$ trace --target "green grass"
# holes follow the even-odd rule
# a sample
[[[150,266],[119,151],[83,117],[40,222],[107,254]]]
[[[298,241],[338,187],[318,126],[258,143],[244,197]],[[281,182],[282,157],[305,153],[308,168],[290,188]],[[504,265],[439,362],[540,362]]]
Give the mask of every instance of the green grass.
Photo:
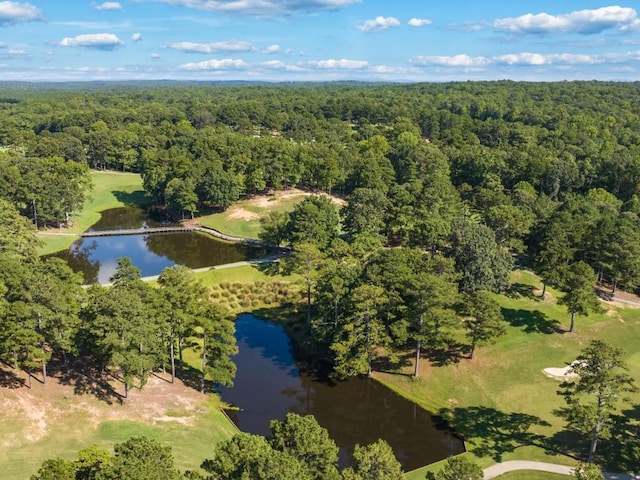
[[[552,288],[544,301],[539,298],[537,290],[540,286],[535,276],[524,272],[515,272],[513,276],[514,290],[519,293],[496,296],[509,323],[507,334],[494,345],[478,348],[474,361],[464,358],[455,363],[443,366],[425,366],[421,378],[414,380],[409,374],[413,367],[405,366],[401,376],[396,373],[377,373],[376,378],[400,393],[431,411],[453,416],[453,423],[466,438],[467,448],[483,468],[498,461],[515,460],[535,460],[574,465],[575,459],[562,453],[554,454],[545,445],[560,447],[561,451],[568,453],[572,443],[548,442],[564,428],[564,421],[553,412],[564,405],[564,401],[557,393],[559,382],[544,375],[543,369],[549,367],[562,367],[574,360],[591,339],[601,339],[624,350],[631,375],[640,380],[640,345],[637,341],[640,335],[640,310],[624,309],[577,319],[575,333],[567,333],[569,316],[564,307],[558,306],[555,301],[561,294]],[[523,420],[526,415],[533,423],[524,435],[513,434],[513,427]],[[635,404],[640,402],[640,393],[631,398]],[[420,470],[415,478],[427,470]]]
[[[236,203],[230,208],[223,212],[199,217],[198,221],[202,225],[210,227],[229,235],[233,236],[258,239],[261,228],[260,223],[260,218],[269,212],[276,211],[289,212],[293,210],[296,204],[302,201],[305,197],[301,194],[296,196],[283,198],[282,199],[274,197],[273,201],[267,202],[266,206],[257,206],[252,199],[242,200]],[[244,209],[257,215],[257,218],[245,219],[234,217],[235,212],[239,209]]]
[[[142,180],[139,174],[127,173],[92,171],[91,176],[94,186],[82,210],[72,217],[73,226],[65,229],[63,233],[82,233],[99,220],[102,211],[127,205],[144,205],[149,201],[145,198],[142,188]],[[39,254],[43,255],[66,249],[75,241],[76,237],[65,235],[39,235],[44,244],[39,250]]]
[[[3,448],[0,448],[0,467],[2,480],[23,480],[36,472],[43,461],[54,456],[75,460],[79,450],[91,444],[96,444],[110,450],[115,443],[122,442],[133,436],[148,436],[172,447],[177,467],[182,470],[198,468],[202,460],[211,457],[214,444],[230,437],[237,431],[220,410],[218,397],[212,397],[199,403],[195,411],[160,410],[157,415],[166,417],[161,421],[142,420],[125,405],[109,405],[93,397],[78,397],[72,394],[62,395],[57,391],[52,395],[40,386],[40,392],[4,391],[0,393],[0,404],[20,398],[18,410],[0,412],[0,432]],[[188,421],[188,425],[181,423],[177,413],[181,413]],[[24,410],[30,405],[29,411]]]
[[[187,427],[177,421],[165,421],[164,425],[154,426],[128,420],[103,422],[99,427],[96,433],[96,443],[108,445],[123,442],[134,436],[146,436],[154,439],[165,445],[171,445],[177,468],[181,470],[193,470],[199,467],[198,459],[203,460],[211,457],[215,446],[218,442],[228,439],[238,431],[230,423],[219,408],[208,406],[196,423]]]

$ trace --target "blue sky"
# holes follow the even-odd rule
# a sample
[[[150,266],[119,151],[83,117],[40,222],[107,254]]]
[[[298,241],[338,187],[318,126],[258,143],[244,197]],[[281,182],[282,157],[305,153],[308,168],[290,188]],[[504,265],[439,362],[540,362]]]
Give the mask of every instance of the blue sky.
[[[57,0],[34,0],[28,1],[0,1],[0,80],[52,81],[73,80],[120,80],[145,79],[301,81],[350,80],[391,81],[433,81],[506,79],[539,81],[562,80],[639,80],[640,67],[640,17],[632,2],[620,4],[583,0],[523,0],[497,1],[450,0],[439,2],[427,0],[127,0],[113,1]]]

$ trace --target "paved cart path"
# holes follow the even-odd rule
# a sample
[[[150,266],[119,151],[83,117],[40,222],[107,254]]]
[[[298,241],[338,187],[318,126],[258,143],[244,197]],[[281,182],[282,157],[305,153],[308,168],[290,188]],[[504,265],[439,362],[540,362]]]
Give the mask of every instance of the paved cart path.
[[[484,480],[490,480],[508,472],[520,470],[535,470],[566,475],[573,475],[573,467],[543,462],[523,461],[506,461],[484,469]],[[604,472],[605,480],[640,480],[640,475],[635,475],[619,473]]]

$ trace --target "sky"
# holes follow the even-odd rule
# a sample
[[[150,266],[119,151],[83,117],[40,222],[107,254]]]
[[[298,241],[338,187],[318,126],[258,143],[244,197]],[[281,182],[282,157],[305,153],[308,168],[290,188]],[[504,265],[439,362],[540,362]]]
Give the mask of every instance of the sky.
[[[586,0],[447,0],[440,2],[429,0],[131,0],[109,1],[75,0],[32,0],[28,2],[0,0],[0,80],[45,81],[138,80],[233,80],[278,82],[354,80],[365,81],[424,82],[509,79],[530,81],[595,80],[636,81],[640,72],[640,18],[634,4],[640,8],[640,1],[619,4]]]

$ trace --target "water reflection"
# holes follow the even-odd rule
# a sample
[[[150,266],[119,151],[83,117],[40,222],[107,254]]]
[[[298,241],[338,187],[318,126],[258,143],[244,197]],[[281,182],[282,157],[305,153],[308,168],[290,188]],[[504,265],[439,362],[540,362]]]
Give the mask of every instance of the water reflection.
[[[164,268],[180,263],[190,268],[199,268],[258,258],[268,255],[267,251],[249,246],[224,242],[199,232],[175,232],[173,233],[162,233],[80,238],[68,250],[51,255],[65,260],[75,272],[80,272],[84,275],[85,283],[106,283],[115,272],[118,258],[129,257],[134,265],[139,268],[143,276],[159,275]],[[139,207],[130,206],[112,209],[102,212],[100,220],[88,230],[93,232],[113,230],[138,229],[144,226],[155,227],[163,224],[148,217],[147,213]]]
[[[93,225],[88,231],[93,232],[127,229],[137,229],[141,228],[145,225],[149,227],[157,227],[162,225],[162,223],[155,221],[149,217],[146,211],[139,207],[135,206],[126,206],[107,210],[101,212],[100,220]]]
[[[115,271],[118,257],[129,257],[135,266],[139,268],[143,276],[159,275],[164,268],[180,263],[190,268],[198,268],[235,262],[266,255],[265,251],[244,246],[219,241],[205,234],[197,232],[181,232],[177,233],[157,233],[145,235],[130,235],[80,238],[68,250],[52,255],[66,260],[74,271],[83,273],[86,283],[98,282],[107,283]]]
[[[264,435],[269,434],[269,420],[284,419],[286,413],[313,414],[341,449],[341,465],[345,466],[356,443],[367,444],[382,438],[389,442],[406,472],[464,451],[462,441],[447,430],[441,429],[428,412],[396,394],[376,381],[364,378],[357,378],[335,383],[324,381],[301,371],[294,360],[289,339],[281,326],[262,321],[250,315],[241,315],[236,322],[236,333],[240,352],[235,358],[238,368],[234,388],[220,388],[223,400],[241,408],[228,413],[241,430]]]

